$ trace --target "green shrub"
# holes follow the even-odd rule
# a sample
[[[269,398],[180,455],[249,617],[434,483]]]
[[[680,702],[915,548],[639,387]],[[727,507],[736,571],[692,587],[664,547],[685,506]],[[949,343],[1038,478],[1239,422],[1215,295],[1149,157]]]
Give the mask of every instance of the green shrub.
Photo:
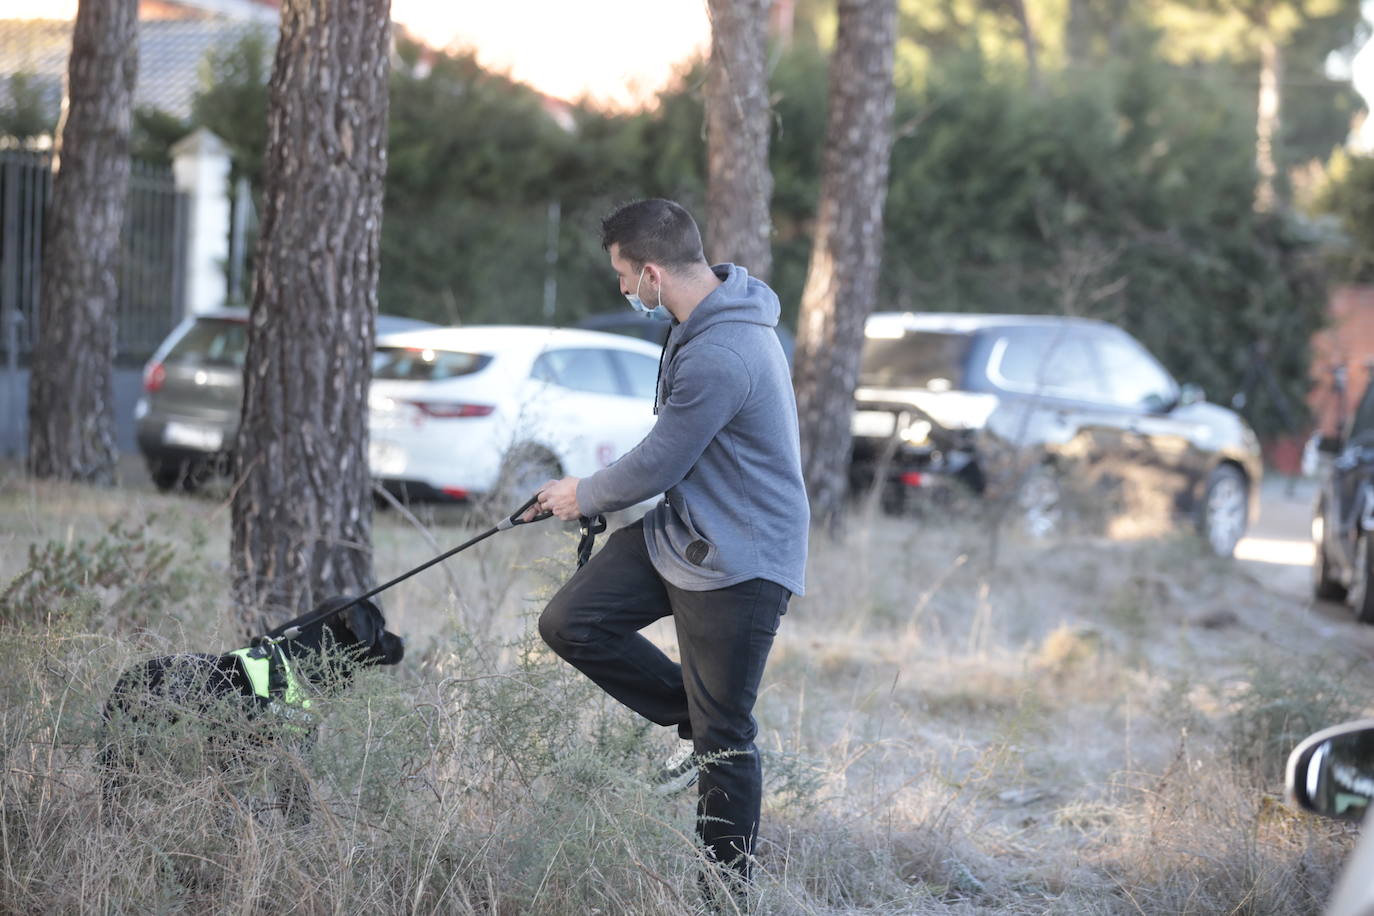
[[[1225,725],[1231,757],[1245,771],[1267,784],[1281,780],[1287,758],[1292,749],[1310,733],[1357,716],[1361,705],[1346,685],[1331,670],[1295,667],[1282,659],[1250,662],[1243,685],[1234,699],[1234,705]]]
[[[76,626],[91,626],[98,611],[103,611],[109,618],[137,626],[146,622],[157,611],[192,594],[195,576],[170,542],[152,536],[158,516],[150,513],[143,522],[131,525],[116,519],[98,540],[49,541],[43,545],[29,544],[27,565],[0,593],[0,625],[44,625],[66,617]],[[191,541],[191,556],[197,556],[204,543],[204,534],[197,529]]]

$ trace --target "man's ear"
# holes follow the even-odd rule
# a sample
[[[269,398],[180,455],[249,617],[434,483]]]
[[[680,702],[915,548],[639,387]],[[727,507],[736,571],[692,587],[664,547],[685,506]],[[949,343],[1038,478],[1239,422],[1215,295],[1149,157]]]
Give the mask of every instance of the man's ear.
[[[647,262],[645,266],[646,277],[650,280],[653,288],[661,291],[665,275],[665,271],[663,267],[656,263],[652,262]]]

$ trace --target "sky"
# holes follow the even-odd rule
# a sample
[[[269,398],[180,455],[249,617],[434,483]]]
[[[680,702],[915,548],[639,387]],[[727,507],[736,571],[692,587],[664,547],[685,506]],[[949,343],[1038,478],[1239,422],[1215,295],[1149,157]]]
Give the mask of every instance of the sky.
[[[432,46],[446,49],[473,48],[482,66],[507,74],[550,95],[574,102],[587,95],[601,102],[623,106],[646,100],[671,79],[675,65],[709,44],[710,29],[706,0],[392,0],[392,18]],[[0,0],[0,18],[74,18],[78,0]]]
[[[705,0],[503,0],[392,0],[392,17],[438,48],[473,48],[484,67],[503,72],[546,93],[574,102],[586,94],[602,102],[624,105],[647,99],[670,79],[678,63],[709,44],[710,29]]]
[[[710,25],[705,0],[392,0],[392,17],[433,47],[454,49],[472,48],[484,67],[503,72],[550,95],[574,101],[584,96],[619,107],[647,100],[670,79],[678,63],[709,45]],[[72,18],[77,0],[0,0],[0,18]],[[1374,110],[1374,44],[1371,40],[1353,61],[1353,83]],[[1374,0],[1361,0],[1366,19],[1374,23]],[[1374,149],[1374,117],[1365,126],[1368,148]]]

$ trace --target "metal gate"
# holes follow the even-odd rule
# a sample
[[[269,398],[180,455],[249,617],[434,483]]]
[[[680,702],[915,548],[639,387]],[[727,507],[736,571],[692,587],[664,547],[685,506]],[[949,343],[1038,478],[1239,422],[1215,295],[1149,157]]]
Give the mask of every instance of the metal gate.
[[[171,168],[134,162],[132,168],[121,241],[116,312],[117,330],[117,359],[125,365],[140,362],[153,351],[184,313],[184,273],[188,196],[176,191]],[[46,151],[0,149],[0,395],[0,437],[9,452],[25,442],[23,407],[27,373],[21,370],[37,340],[44,218],[52,187],[51,154]]]
[[[183,271],[186,216],[185,195],[177,192],[170,167],[133,162],[121,240],[121,256],[118,270],[117,353],[128,359],[146,358],[180,317],[183,310]],[[0,321],[3,325],[0,348],[7,359],[27,357],[36,341],[44,214],[52,189],[51,153],[0,149]]]

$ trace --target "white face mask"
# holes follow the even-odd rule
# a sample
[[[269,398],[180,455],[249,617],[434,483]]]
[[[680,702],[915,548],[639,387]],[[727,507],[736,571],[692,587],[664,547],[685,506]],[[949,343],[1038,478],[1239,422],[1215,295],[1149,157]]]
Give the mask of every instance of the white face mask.
[[[661,303],[661,288],[659,292],[659,305],[651,309],[644,304],[638,295],[646,267],[642,268],[637,283],[635,293],[625,295],[626,299],[635,311],[648,317],[661,320],[668,320],[672,317],[668,310]]]

